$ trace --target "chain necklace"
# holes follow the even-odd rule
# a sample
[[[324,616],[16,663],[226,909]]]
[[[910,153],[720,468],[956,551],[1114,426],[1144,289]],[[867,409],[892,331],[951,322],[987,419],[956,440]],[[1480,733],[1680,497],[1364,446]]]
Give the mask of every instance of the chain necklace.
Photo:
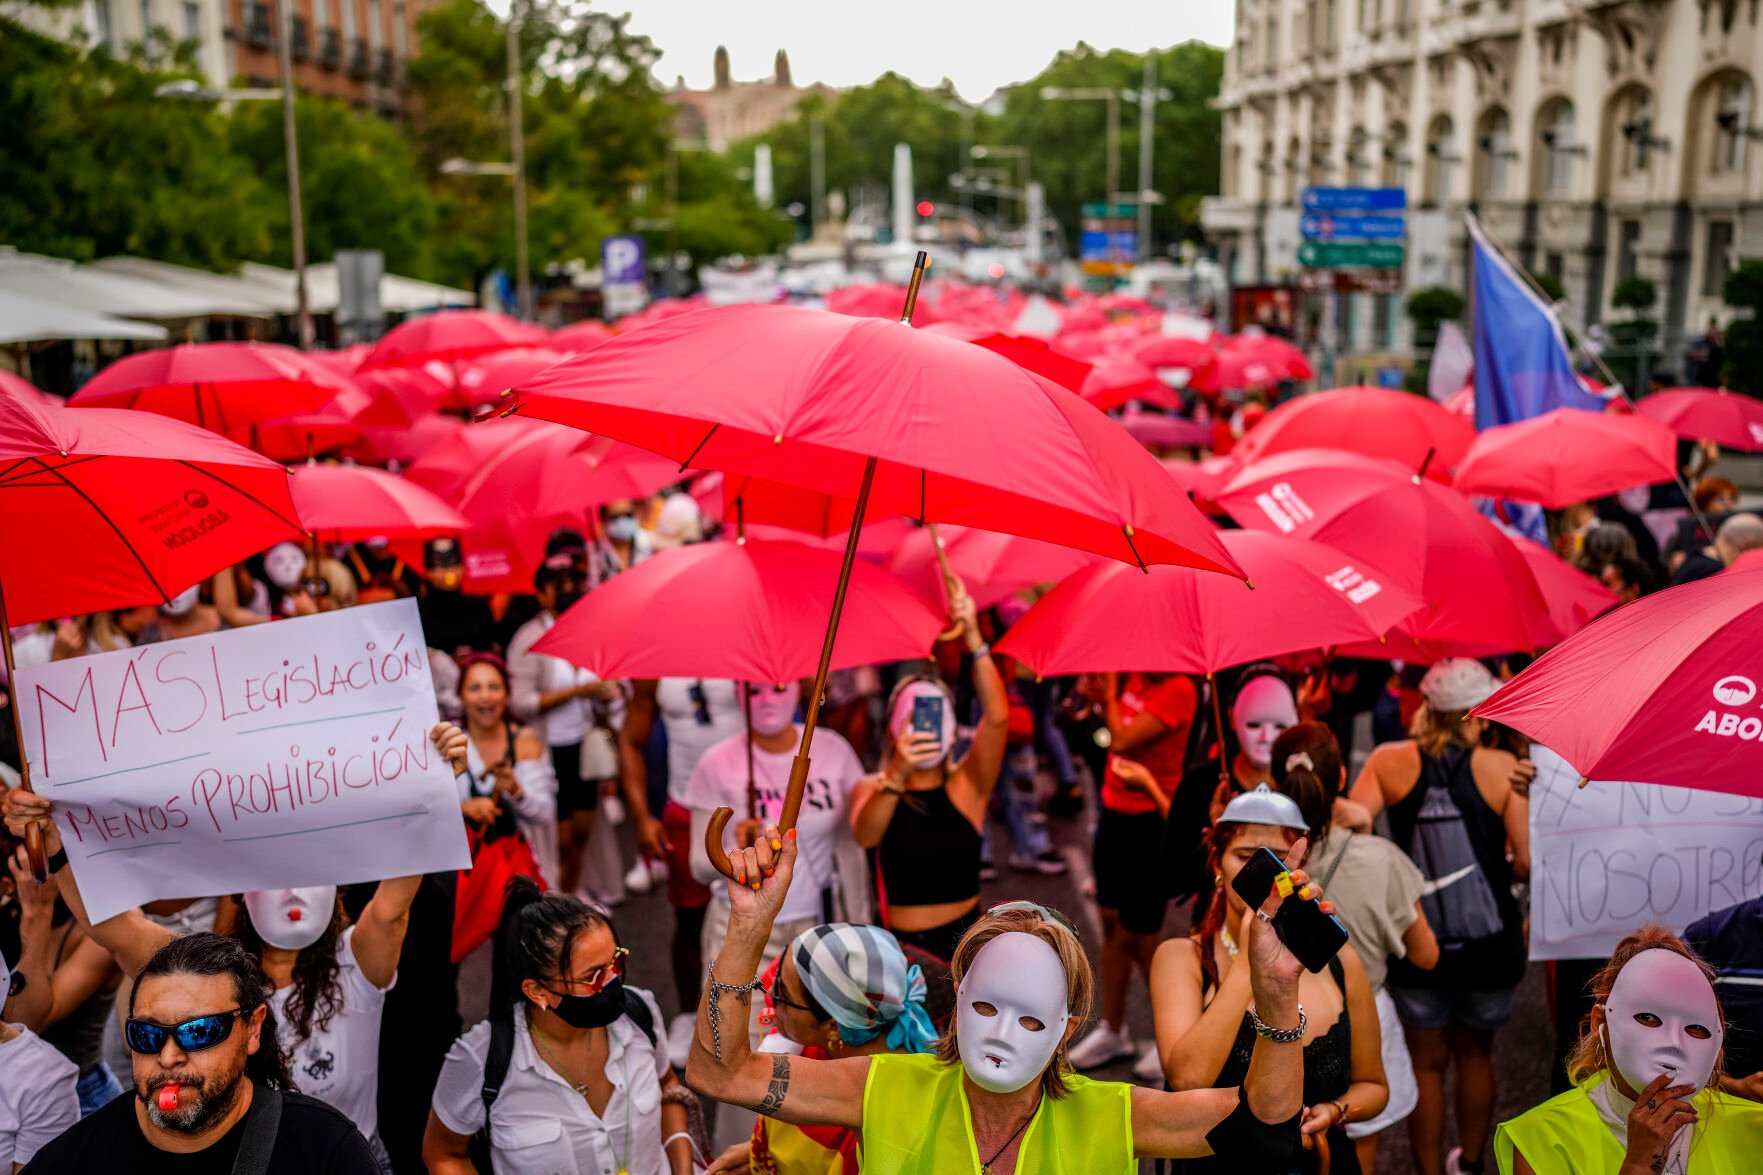
[[[533,1023],[529,1012],[528,1019],[529,1034],[547,1062],[571,1088],[575,1094],[587,1099],[589,1091],[588,1083],[573,1084],[568,1070],[546,1044],[543,1036]],[[625,1099],[625,1145],[627,1153],[632,1140],[631,1134],[632,1092],[629,1086],[629,1049],[621,1058],[621,1074]],[[616,1175],[629,1175],[627,1163],[618,1157],[615,1150]],[[602,1121],[602,1129],[606,1129],[608,1144],[611,1144],[611,1132]]]
[[[1039,1108],[1038,1101],[1037,1105],[1033,1108],[1001,1146],[995,1150],[992,1156],[981,1164],[980,1175],[994,1175],[992,1164],[1018,1139],[1033,1119]]]

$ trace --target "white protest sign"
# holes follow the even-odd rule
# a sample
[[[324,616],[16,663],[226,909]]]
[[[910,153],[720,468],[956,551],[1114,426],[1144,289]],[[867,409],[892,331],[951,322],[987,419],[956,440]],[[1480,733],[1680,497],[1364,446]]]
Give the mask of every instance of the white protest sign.
[[[148,900],[356,882],[470,866],[453,772],[429,740],[437,709],[415,600],[400,600],[20,669],[17,696],[34,789],[53,800],[62,840],[90,915],[96,921]]]
[[[1551,750],[1534,744],[1531,755],[1539,771],[1531,789],[1531,886],[1530,959],[1607,958],[1621,938],[1653,921],[1679,932],[1703,915],[1757,895],[1763,874],[1763,800],[1719,793],[1639,783],[1593,782],[1579,789],[1579,774]]]

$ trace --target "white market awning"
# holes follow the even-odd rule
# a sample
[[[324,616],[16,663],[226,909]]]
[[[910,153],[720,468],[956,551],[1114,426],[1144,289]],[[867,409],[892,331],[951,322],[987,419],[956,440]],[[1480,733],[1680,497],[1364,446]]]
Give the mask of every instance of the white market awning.
[[[163,341],[169,336],[165,327],[117,318],[97,312],[33,297],[0,290],[0,344],[18,344],[70,339],[124,339],[148,341]]]
[[[392,274],[383,274],[380,285],[381,309],[387,313],[404,313],[453,307],[470,307],[476,304],[476,297],[469,291]],[[324,262],[307,266],[307,291],[310,310],[313,314],[335,313],[339,302],[339,285],[335,263]],[[294,287],[294,273],[290,270],[248,262],[242,265],[241,276],[255,282],[272,283],[292,298]]]
[[[269,313],[261,308],[248,310],[237,305],[235,299],[191,292],[123,273],[76,265],[70,261],[0,250],[0,290],[30,298],[46,300],[114,316],[158,320],[170,320],[241,315],[261,317]]]
[[[116,273],[139,280],[150,282],[183,292],[212,299],[217,303],[236,307],[235,313],[248,315],[293,314],[295,307],[291,290],[283,291],[273,283],[254,281],[239,275],[216,273],[136,256],[115,256],[96,260],[84,268],[89,271]]]

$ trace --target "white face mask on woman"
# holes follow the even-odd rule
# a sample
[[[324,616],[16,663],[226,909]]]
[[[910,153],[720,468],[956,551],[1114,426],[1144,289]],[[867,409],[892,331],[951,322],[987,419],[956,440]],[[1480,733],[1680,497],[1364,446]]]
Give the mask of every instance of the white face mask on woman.
[[[1662,1073],[1669,1076],[1673,1085],[1693,1085],[1698,1091],[1708,1086],[1723,1044],[1723,1028],[1713,987],[1696,963],[1670,949],[1656,948],[1642,951],[1624,964],[1605,1002],[1608,1055],[1612,1067],[1637,1094]]]
[[[291,542],[277,543],[263,554],[263,564],[266,577],[280,590],[289,591],[299,584],[306,566],[306,556],[299,546]]]
[[[799,682],[789,682],[781,689],[765,684],[747,683],[745,687],[749,691],[748,702],[751,725],[755,734],[767,737],[779,734],[792,727],[800,696]]]
[[[1069,1016],[1066,1004],[1067,977],[1057,952],[1044,939],[1022,932],[1005,932],[981,947],[964,976],[957,994],[957,1039],[963,1067],[975,1084],[994,1093],[1014,1093],[1038,1079],[1064,1039]]]
[[[160,612],[167,617],[182,617],[194,610],[200,599],[200,585],[195,585],[174,596],[168,601],[160,606]]]
[[[1272,748],[1280,733],[1298,723],[1294,696],[1290,688],[1280,678],[1269,676],[1251,678],[1238,692],[1232,706],[1232,727],[1243,755],[1259,769],[1268,769],[1271,763]]]
[[[911,766],[921,769],[935,766],[948,756],[953,745],[955,734],[955,718],[954,709],[945,690],[931,681],[916,681],[903,688],[896,699],[890,719],[890,731],[896,736],[911,724],[919,699],[933,699],[940,716],[937,728],[938,741],[935,749],[912,761]]]
[[[244,896],[244,903],[258,936],[269,946],[287,950],[300,950],[316,942],[329,926],[335,912],[337,886],[323,886],[247,892]]]

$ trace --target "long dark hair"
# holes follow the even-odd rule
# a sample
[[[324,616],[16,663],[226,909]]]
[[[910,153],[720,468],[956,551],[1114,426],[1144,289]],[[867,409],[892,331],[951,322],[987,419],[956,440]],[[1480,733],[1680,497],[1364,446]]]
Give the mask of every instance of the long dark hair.
[[[232,978],[237,1005],[247,1021],[260,1006],[266,1009],[257,1053],[248,1056],[243,1071],[252,1081],[283,1090],[292,1088],[286,1055],[280,1046],[274,1009],[268,1006],[269,985],[256,958],[237,939],[206,932],[175,937],[154,953],[140,972],[130,992],[129,1011],[132,1016],[140,983],[151,977],[185,974],[206,977],[226,975]]]
[[[326,1031],[337,1013],[343,1010],[338,944],[349,922],[339,893],[328,925],[319,939],[297,952],[293,968],[293,986],[283,1009],[299,1040],[309,1039],[314,1029]],[[261,960],[266,944],[254,927],[245,904],[240,901],[235,931],[238,940],[254,959]]]
[[[542,891],[533,879],[519,875],[510,880],[494,942],[490,1005],[492,1014],[517,1007],[524,997],[520,986],[529,978],[542,984],[566,973],[569,959],[579,935],[597,926],[612,928],[608,916],[572,895]]]
[[[1312,850],[1327,836],[1332,823],[1333,806],[1340,793],[1343,767],[1339,744],[1328,726],[1315,722],[1302,722],[1283,731],[1273,744],[1271,770],[1274,787],[1297,803],[1307,826]]]

